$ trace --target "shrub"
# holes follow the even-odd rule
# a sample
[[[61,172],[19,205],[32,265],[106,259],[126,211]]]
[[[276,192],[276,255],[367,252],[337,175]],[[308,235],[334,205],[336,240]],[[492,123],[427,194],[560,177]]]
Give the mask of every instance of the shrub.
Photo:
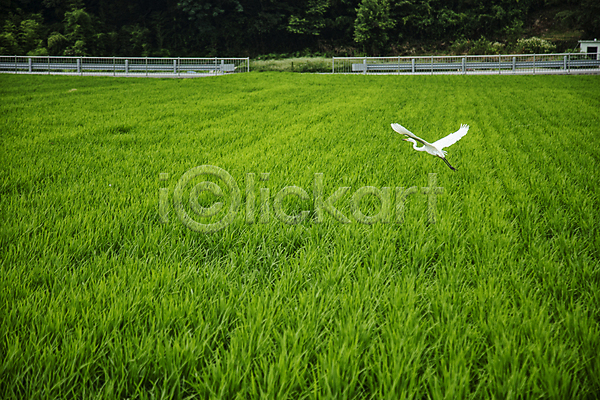
[[[504,48],[504,45],[498,42],[492,42],[488,40],[482,37],[474,42],[470,50],[469,49],[469,54],[480,55],[485,55],[500,54]]]
[[[517,40],[516,48],[519,53],[526,54],[532,54],[551,53],[556,50],[556,46],[547,40],[536,37],[532,37],[530,38]]]
[[[450,51],[455,54],[487,55],[495,54],[499,54],[503,52],[505,48],[504,44],[490,41],[483,37],[479,38],[481,39],[475,40],[459,39],[453,42],[450,47]]]
[[[471,41],[467,40],[468,39],[461,38],[451,43],[449,47],[450,52],[454,54],[467,54],[471,45]]]

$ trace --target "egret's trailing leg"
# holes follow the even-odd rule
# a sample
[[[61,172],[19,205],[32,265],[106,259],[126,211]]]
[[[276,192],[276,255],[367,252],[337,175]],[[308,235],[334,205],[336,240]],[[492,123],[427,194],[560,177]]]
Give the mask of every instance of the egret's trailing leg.
[[[448,166],[451,170],[455,171],[456,169],[450,165],[450,164],[447,160],[446,158],[442,158],[444,161]]]

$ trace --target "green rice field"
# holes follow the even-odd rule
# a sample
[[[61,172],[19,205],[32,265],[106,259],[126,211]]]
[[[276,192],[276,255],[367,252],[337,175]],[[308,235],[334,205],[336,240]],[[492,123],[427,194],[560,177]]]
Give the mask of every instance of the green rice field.
[[[600,76],[365,76],[276,73],[247,73],[198,79],[156,79],[100,77],[0,75],[0,399],[108,398],[441,399],[497,398],[594,399],[600,395]],[[469,124],[469,134],[447,149],[454,173],[439,159],[415,150],[390,128],[397,122],[430,143]]]

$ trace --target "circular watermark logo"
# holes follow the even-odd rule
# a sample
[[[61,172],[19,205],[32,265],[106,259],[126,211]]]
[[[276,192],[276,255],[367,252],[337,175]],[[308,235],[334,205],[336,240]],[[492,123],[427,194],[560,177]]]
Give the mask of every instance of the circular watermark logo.
[[[241,197],[239,188],[236,182],[228,172],[218,167],[210,165],[203,165],[188,170],[178,181],[174,190],[173,199],[175,210],[181,222],[191,229],[198,232],[207,233],[217,232],[230,224],[235,217],[239,209],[241,201]],[[219,179],[225,183],[230,197],[230,203],[229,208],[225,214],[219,221],[211,223],[202,223],[195,220],[189,215],[184,206],[183,201],[186,188],[192,179],[201,175],[208,175]],[[201,206],[198,201],[198,197],[202,192],[207,191],[218,197],[223,197],[223,192],[220,186],[211,181],[204,181],[195,185],[191,190],[189,196],[189,203],[191,210],[200,217],[206,218],[216,216],[222,209],[224,204],[218,201],[207,208]]]

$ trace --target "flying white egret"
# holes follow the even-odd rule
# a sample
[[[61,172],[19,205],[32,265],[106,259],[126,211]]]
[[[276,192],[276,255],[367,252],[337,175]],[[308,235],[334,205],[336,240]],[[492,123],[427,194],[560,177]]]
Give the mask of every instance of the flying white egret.
[[[444,156],[448,153],[444,150],[444,148],[452,145],[462,138],[468,132],[469,126],[464,124],[462,124],[459,130],[445,137],[440,139],[433,143],[429,143],[415,135],[402,126],[396,123],[392,123],[391,126],[393,130],[408,137],[402,140],[414,143],[413,144],[413,149],[420,151],[425,151],[431,155],[440,157],[454,172],[455,168],[451,166]],[[417,147],[417,141],[424,145],[421,147]]]

